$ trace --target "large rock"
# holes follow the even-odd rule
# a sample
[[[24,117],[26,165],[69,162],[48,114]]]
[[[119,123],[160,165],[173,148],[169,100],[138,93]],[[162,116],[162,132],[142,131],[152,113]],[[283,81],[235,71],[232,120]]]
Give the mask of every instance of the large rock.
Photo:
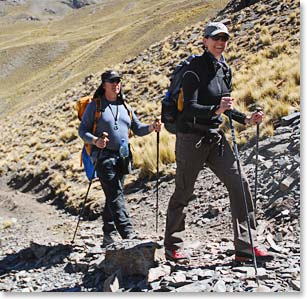
[[[120,270],[123,276],[143,275],[147,276],[150,268],[157,266],[157,264],[155,261],[155,252],[159,245],[152,241],[146,240],[142,241],[138,240],[125,240],[120,242],[114,243],[107,247],[104,264],[103,266],[105,273],[109,275],[119,270]]]

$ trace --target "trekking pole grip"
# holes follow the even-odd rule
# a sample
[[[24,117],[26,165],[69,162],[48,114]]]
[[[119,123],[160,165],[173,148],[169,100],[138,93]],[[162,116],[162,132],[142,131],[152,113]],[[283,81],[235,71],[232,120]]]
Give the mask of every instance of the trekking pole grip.
[[[258,112],[262,111],[263,110],[260,106],[256,107],[255,111],[256,110]]]
[[[104,139],[108,137],[108,133],[107,132],[103,132],[101,136],[102,137],[97,137],[100,138]]]

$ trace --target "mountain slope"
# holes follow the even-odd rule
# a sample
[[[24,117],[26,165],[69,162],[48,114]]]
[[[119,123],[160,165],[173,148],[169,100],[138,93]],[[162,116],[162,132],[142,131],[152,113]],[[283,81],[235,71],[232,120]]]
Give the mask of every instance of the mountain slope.
[[[185,26],[204,19],[213,14],[226,4],[226,0],[217,1],[183,0],[177,1],[173,0],[146,1],[133,1],[116,0],[112,1],[104,1],[100,4],[86,6],[77,10],[70,9],[67,15],[49,20],[42,17],[47,8],[36,11],[37,21],[31,20],[17,19],[7,16],[0,17],[1,30],[0,37],[0,97],[2,104],[0,110],[0,115],[10,107],[9,111],[20,110],[50,97],[74,85],[90,72],[97,72],[106,67],[120,62],[129,57],[133,57],[153,43],[160,40],[172,32],[179,30]],[[38,2],[27,0],[24,5],[14,6],[15,14],[33,14],[31,7],[39,7]],[[50,8],[57,3],[58,6],[64,7],[62,1],[48,0]],[[32,4],[30,8],[28,3]]]

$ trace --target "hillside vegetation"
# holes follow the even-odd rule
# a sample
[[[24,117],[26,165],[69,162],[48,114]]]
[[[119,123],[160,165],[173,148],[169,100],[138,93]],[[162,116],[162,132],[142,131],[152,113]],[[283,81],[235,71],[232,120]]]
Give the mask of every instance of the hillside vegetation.
[[[103,67],[124,61],[128,57],[134,57],[153,43],[159,41],[169,34],[208,17],[214,14],[226,4],[226,0],[213,1],[185,0],[132,1],[120,0],[105,1],[99,0],[86,2],[96,2],[101,4],[86,6],[80,9],[73,9],[68,5],[75,1],[45,0],[27,0],[25,1],[0,1],[0,5],[7,4],[0,19],[0,98],[1,102],[0,113],[20,111],[33,104],[48,100],[55,95],[74,85],[91,72],[100,72]],[[6,3],[16,3],[10,5]]]
[[[169,77],[174,67],[178,62],[192,53],[201,53],[201,38],[203,27],[209,17],[181,31],[172,33],[161,41],[154,43],[138,55],[125,60],[121,63],[107,65],[96,73],[88,74],[81,83],[61,94],[53,97],[42,103],[26,110],[21,114],[12,115],[5,118],[0,129],[2,139],[0,156],[1,160],[0,169],[1,175],[7,175],[11,185],[24,191],[40,192],[43,200],[50,199],[57,200],[72,211],[77,211],[87,187],[85,175],[79,164],[79,159],[82,143],[77,134],[79,122],[74,109],[77,99],[84,95],[92,94],[100,82],[100,75],[103,70],[112,67],[122,72],[124,77],[123,84],[129,103],[144,122],[151,121],[160,114],[160,104],[169,83]],[[226,57],[234,72],[234,95],[237,99],[237,108],[248,113],[257,105],[263,106],[267,118],[261,128],[262,137],[274,134],[274,122],[284,115],[300,109],[300,71],[299,64],[300,48],[299,39],[300,18],[299,1],[282,0],[278,1],[263,0],[238,11],[225,10],[209,20],[223,21],[228,25],[232,35]],[[156,150],[155,136],[152,134],[144,138],[132,138],[136,166],[140,168],[134,176],[130,176],[130,183],[140,178],[153,176],[155,172]],[[161,169],[166,173],[173,172],[174,152],[174,137],[163,130],[160,147]],[[94,184],[87,208],[92,211],[99,209],[101,194],[98,184]],[[238,139],[241,144],[253,138],[255,129],[237,126]],[[224,127],[227,131],[227,122]]]

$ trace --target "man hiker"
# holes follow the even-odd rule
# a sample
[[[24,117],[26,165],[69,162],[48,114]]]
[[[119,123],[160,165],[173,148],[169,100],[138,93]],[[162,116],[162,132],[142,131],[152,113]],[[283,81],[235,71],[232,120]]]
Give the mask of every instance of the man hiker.
[[[177,120],[176,127],[177,131],[176,140],[176,161],[177,165],[175,183],[175,190],[169,201],[167,212],[166,226],[164,243],[165,247],[165,254],[167,259],[179,262],[188,260],[189,256],[183,249],[185,222],[186,215],[184,211],[192,197],[195,182],[199,172],[203,167],[204,162],[225,185],[229,193],[234,235],[235,261],[252,261],[253,255],[244,206],[244,196],[240,187],[242,178],[245,191],[252,235],[256,237],[256,226],[253,203],[248,182],[244,174],[240,177],[234,154],[224,135],[219,128],[222,122],[221,114],[231,110],[233,120],[243,124],[255,125],[262,122],[264,115],[262,111],[255,112],[248,116],[238,111],[233,107],[235,100],[230,94],[232,87],[232,80],[231,71],[225,60],[223,53],[226,48],[230,35],[226,26],[219,22],[210,22],[204,29],[203,36],[204,54],[193,59],[184,75],[182,83],[184,98],[184,107]],[[254,245],[254,252],[258,261],[267,261],[273,258],[268,252],[259,248],[253,241]]]
[[[119,73],[113,70],[105,71],[101,76],[101,84],[95,93],[93,98],[99,100],[101,113],[96,125],[95,135],[92,131],[95,119],[96,107],[96,103],[94,100],[87,106],[81,121],[79,129],[79,135],[85,142],[91,144],[91,158],[94,162],[99,157],[96,167],[96,171],[106,198],[105,204],[102,216],[103,220],[103,232],[104,234],[102,246],[107,246],[113,242],[112,234],[118,232],[123,239],[131,239],[137,236],[134,230],[125,205],[123,190],[125,174],[129,173],[129,160],[121,158],[120,149],[121,143],[129,144],[129,131],[131,130],[135,135],[144,136],[154,131],[159,132],[161,129],[161,123],[158,119],[149,125],[140,122],[131,107],[124,102],[124,98],[121,87],[121,77]],[[107,133],[109,137],[103,137],[103,133]],[[132,156],[130,151],[129,156]]]

